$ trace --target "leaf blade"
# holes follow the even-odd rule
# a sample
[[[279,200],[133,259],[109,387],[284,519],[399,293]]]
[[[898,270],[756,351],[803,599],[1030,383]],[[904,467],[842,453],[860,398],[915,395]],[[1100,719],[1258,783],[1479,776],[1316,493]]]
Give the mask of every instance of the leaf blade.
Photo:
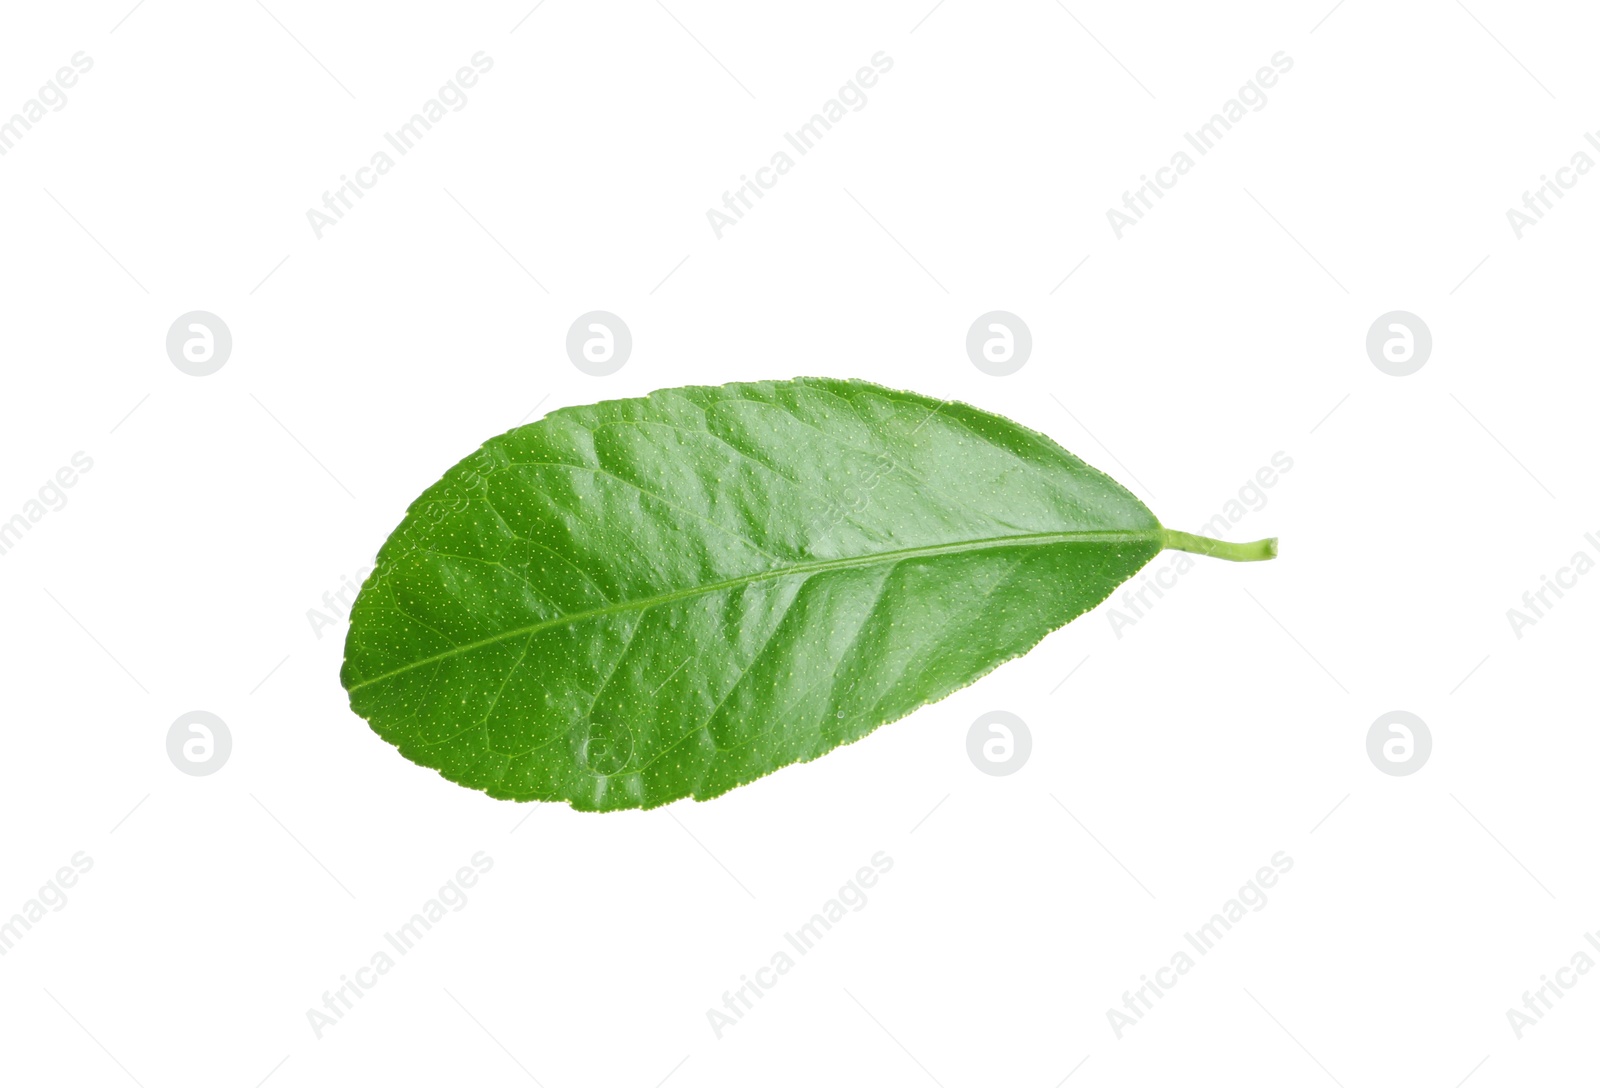
[[[418,499],[387,544],[354,607],[342,677],[355,710],[410,759],[497,797],[565,800],[580,808],[651,807],[687,796],[705,798],[837,747],[975,680],[1100,601],[1162,548],[1160,523],[1133,495],[1041,435],[979,410],[859,382],[803,379],[674,390],[562,411],[494,439]]]

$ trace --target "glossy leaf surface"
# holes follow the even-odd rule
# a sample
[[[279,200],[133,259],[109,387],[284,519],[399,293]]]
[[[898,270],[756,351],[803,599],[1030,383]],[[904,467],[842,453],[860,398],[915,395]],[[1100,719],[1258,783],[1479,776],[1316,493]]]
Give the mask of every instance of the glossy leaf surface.
[[[384,547],[353,608],[342,677],[354,710],[407,758],[500,799],[565,801],[586,810],[652,807],[690,796],[702,800],[852,741],[979,678],[1101,601],[1164,547],[1163,528],[1130,492],[1040,434],[971,407],[848,380],[799,380],[660,390],[646,397],[564,409],[493,439],[420,496]]]

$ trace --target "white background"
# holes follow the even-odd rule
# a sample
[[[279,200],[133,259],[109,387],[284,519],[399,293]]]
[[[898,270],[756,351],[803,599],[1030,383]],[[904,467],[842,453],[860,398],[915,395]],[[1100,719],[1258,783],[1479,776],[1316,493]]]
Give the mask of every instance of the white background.
[[[1519,1040],[1506,1015],[1599,931],[1594,659],[1600,576],[1585,577],[1518,639],[1505,615],[1600,530],[1594,487],[1594,259],[1600,175],[1587,176],[1519,240],[1505,217],[1597,128],[1594,14],[1580,5],[1453,2],[1192,5],[1077,2],[744,5],[693,0],[432,5],[100,1],[6,6],[0,38],[0,117],[16,110],[81,49],[94,68],[2,158],[0,521],[15,515],[78,450],[94,467],[0,562],[7,741],[0,767],[0,918],[20,909],[79,850],[94,866],[0,961],[0,1075],[12,1083],[171,1086],[471,1083],[475,1085],[1004,1084],[1494,1085],[1571,1082],[1593,1072],[1600,971],[1585,977]],[[856,376],[982,406],[1040,429],[1133,488],[1168,525],[1196,530],[1281,450],[1294,464],[1234,535],[1282,537],[1274,564],[1200,563],[1119,638],[1103,605],[972,687],[850,747],[705,803],[605,816],[496,802],[407,763],[350,713],[338,681],[344,625],[314,633],[307,614],[365,565],[415,495],[484,439],[552,408],[680,385],[806,375]],[[478,850],[495,863],[470,896],[319,1040],[306,1015]],[[481,49],[495,62],[468,97],[319,241],[305,215]],[[880,50],[894,69],[736,226],[717,239],[705,214]],[[870,896],[719,1040],[706,1016],[878,850],[895,863]],[[1279,850],[1295,863],[1268,898],[1119,1040],[1106,1016]],[[1120,241],[1105,215],[1281,50],[1295,63],[1253,111]],[[562,346],[576,315],[613,310],[633,329],[634,355],[614,377],[580,374]],[[1035,351],[1017,375],[991,378],[965,357],[967,326],[997,308],[1029,323]],[[1434,354],[1414,377],[1380,374],[1363,346],[1376,316],[1399,308],[1427,321]],[[213,777],[180,775],[165,753],[168,725],[195,708],[227,721],[234,752]],[[1433,757],[1412,777],[1382,775],[1366,756],[1367,727],[1397,708],[1429,723]],[[992,709],[1021,715],[1035,747],[1019,774],[990,778],[967,759],[967,728]],[[218,314],[235,342],[220,373],[189,378],[166,358],[167,327],[192,309]]]

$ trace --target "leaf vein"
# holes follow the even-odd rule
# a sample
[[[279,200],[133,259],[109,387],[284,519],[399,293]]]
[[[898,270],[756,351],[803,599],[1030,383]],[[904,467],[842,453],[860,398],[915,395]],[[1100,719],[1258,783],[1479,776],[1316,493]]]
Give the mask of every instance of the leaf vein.
[[[471,643],[459,645],[350,684],[350,694],[418,667],[540,630],[634,610],[641,610],[677,600],[705,595],[757,582],[833,570],[852,569],[909,559],[1013,547],[1042,546],[1073,543],[1160,543],[1161,528],[1140,530],[1078,530],[1049,533],[1032,533],[922,546],[827,560],[811,560],[742,574],[718,581],[673,590],[645,598],[624,600],[502,632]]]

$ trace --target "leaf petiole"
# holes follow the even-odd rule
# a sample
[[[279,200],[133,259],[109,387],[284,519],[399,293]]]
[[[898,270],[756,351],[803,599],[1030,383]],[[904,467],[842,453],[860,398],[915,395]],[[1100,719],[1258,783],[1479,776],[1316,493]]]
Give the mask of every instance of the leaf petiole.
[[[1278,556],[1278,541],[1276,537],[1262,539],[1246,543],[1227,542],[1162,527],[1162,543],[1164,548],[1205,555],[1236,562],[1247,562],[1268,560]]]

